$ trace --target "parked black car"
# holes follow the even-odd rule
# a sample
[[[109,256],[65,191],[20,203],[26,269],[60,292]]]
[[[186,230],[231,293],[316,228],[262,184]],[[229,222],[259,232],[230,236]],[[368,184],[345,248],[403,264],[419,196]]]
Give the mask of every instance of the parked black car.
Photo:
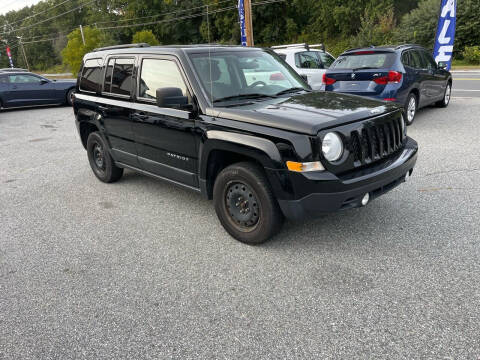
[[[77,128],[94,174],[103,182],[118,181],[125,168],[178,184],[197,192],[214,201],[215,209],[221,223],[234,238],[247,243],[261,243],[280,230],[284,215],[290,219],[367,205],[369,201],[404,182],[412,172],[417,158],[417,143],[406,135],[406,128],[401,109],[395,105],[355,96],[312,91],[299,75],[274,53],[264,49],[220,46],[174,46],[156,47],[105,48],[85,55],[79,76],[74,106]],[[251,75],[252,71],[264,80],[255,80]]]
[[[20,69],[2,69],[0,72],[0,108],[13,108],[46,105],[56,105],[67,104],[72,105],[73,94],[75,93],[76,80],[51,80],[36,74]]]
[[[408,125],[413,122],[418,108],[434,104],[440,107],[448,106],[450,99],[452,84],[452,76],[446,69],[446,64],[441,62],[437,65],[432,55],[422,46],[406,44],[397,46],[375,47],[352,49],[342,53],[326,72],[323,81],[326,91],[332,91],[367,96],[377,99],[394,102],[404,107],[406,120]]]

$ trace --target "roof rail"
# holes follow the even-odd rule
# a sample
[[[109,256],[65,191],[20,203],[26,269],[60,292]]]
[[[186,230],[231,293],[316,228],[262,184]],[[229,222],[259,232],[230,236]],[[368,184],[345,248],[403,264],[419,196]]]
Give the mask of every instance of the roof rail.
[[[279,49],[298,48],[303,48],[307,50],[310,50],[310,48],[318,48],[323,51],[325,51],[325,47],[324,44],[318,44],[310,45],[307,43],[301,43],[297,44],[291,44],[285,45],[273,46],[270,48],[275,49]]]
[[[415,44],[402,44],[395,47],[396,50],[401,48],[404,47],[416,46],[417,47],[422,47],[421,45]]]
[[[373,45],[369,45],[371,46],[367,46],[355,48],[348,49],[343,52],[344,53],[356,50],[364,49],[369,48],[375,48],[375,46]]]
[[[126,44],[110,46],[106,47],[96,48],[93,50],[94,52],[98,51],[109,50],[119,49],[132,48],[137,48],[150,47],[150,45],[146,43],[136,43],[134,44]]]

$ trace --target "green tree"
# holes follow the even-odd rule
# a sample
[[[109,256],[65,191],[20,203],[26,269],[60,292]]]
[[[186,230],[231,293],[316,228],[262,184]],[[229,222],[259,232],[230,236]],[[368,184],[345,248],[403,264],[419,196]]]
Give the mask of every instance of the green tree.
[[[83,28],[85,43],[84,45],[83,42],[80,29],[77,29],[68,34],[68,43],[61,53],[63,58],[63,62],[69,66],[75,76],[80,69],[83,57],[87,53],[100,46],[107,45],[109,41],[100,30],[89,27]]]
[[[158,45],[160,44],[159,42],[151,30],[143,30],[135,33],[132,38],[132,43],[146,43],[152,46]]]

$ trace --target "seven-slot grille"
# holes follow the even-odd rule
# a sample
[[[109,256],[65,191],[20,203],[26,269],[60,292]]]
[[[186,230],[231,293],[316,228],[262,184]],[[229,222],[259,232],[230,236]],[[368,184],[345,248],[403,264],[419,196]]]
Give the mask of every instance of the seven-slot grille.
[[[396,117],[395,119],[391,119],[390,121],[363,128],[361,131],[352,131],[350,135],[350,150],[353,154],[354,162],[358,165],[367,164],[381,159],[391,154],[401,148],[403,145],[404,134],[402,132],[402,117]]]

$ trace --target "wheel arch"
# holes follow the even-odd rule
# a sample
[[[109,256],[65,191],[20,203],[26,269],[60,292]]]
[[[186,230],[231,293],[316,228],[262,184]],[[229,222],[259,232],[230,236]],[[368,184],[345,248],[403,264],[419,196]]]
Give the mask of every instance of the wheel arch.
[[[281,155],[274,143],[267,139],[243,134],[220,131],[208,131],[206,140],[201,146],[199,168],[200,185],[203,193],[207,198],[211,199],[213,194],[213,185],[218,174],[226,167],[238,162],[247,161],[255,163],[262,168],[277,168],[281,162]]]
[[[84,121],[79,123],[79,131],[82,144],[85,149],[87,148],[87,143],[88,137],[92,132],[99,131],[99,129],[94,123]]]

